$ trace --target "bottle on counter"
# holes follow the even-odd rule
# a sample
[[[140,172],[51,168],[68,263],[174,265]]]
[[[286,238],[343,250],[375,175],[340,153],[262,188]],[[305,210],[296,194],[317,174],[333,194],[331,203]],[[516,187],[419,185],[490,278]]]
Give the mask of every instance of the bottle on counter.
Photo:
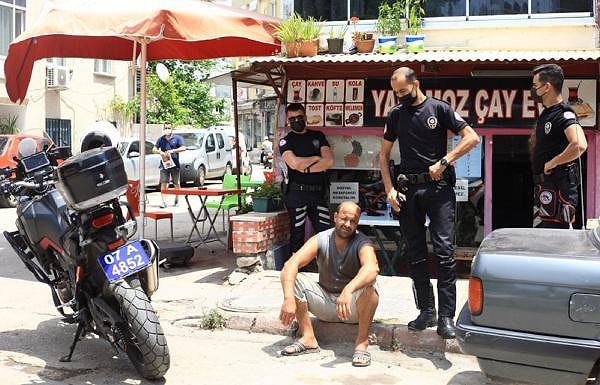
[[[393,216],[392,208],[390,203],[387,203],[386,208],[386,214],[388,218],[392,218]]]

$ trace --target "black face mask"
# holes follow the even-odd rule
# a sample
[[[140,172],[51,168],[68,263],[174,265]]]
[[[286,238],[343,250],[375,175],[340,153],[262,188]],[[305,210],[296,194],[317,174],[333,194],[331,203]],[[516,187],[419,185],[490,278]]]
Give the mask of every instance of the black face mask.
[[[538,103],[542,103],[543,99],[543,95],[539,95],[537,94],[537,90],[535,86],[532,86],[531,89],[531,95],[534,102]],[[541,86],[540,87],[541,89]]]
[[[304,119],[296,119],[292,121],[290,121],[290,126],[293,131],[297,132],[301,132],[305,129],[306,125],[306,123]]]
[[[414,90],[414,85],[412,90],[407,94],[402,96],[398,98],[398,102],[403,105],[408,106],[412,105],[416,99],[416,95],[414,96],[413,97],[412,93]]]

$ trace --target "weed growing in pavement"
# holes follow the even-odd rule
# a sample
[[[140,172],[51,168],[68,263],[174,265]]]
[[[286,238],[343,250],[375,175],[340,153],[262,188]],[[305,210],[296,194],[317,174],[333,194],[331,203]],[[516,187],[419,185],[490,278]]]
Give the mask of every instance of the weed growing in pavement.
[[[204,329],[214,330],[223,328],[225,325],[225,317],[218,309],[214,308],[209,311],[210,312],[205,312],[200,318],[200,327]]]

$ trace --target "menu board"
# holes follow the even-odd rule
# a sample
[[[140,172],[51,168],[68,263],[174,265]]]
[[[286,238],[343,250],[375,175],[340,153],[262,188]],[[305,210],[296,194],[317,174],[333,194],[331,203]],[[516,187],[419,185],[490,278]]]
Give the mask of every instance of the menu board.
[[[340,127],[344,126],[353,127],[362,127],[364,123],[364,91],[365,79],[310,79],[306,80],[298,79],[288,80],[287,95],[287,103],[305,103],[307,119],[307,126],[320,127]]]

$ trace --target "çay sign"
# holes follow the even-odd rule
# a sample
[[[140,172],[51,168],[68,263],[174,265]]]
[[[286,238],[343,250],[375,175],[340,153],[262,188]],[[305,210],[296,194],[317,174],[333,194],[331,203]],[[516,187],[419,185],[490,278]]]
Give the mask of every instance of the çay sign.
[[[531,79],[527,78],[508,79],[504,78],[440,78],[436,79],[420,78],[421,90],[427,95],[449,102],[455,110],[473,127],[495,127],[532,128],[542,109],[541,103],[537,107],[530,95]],[[388,112],[396,103],[395,97],[390,86],[389,79],[372,78],[366,80],[365,89],[365,106],[364,125],[370,127],[383,127]]]

